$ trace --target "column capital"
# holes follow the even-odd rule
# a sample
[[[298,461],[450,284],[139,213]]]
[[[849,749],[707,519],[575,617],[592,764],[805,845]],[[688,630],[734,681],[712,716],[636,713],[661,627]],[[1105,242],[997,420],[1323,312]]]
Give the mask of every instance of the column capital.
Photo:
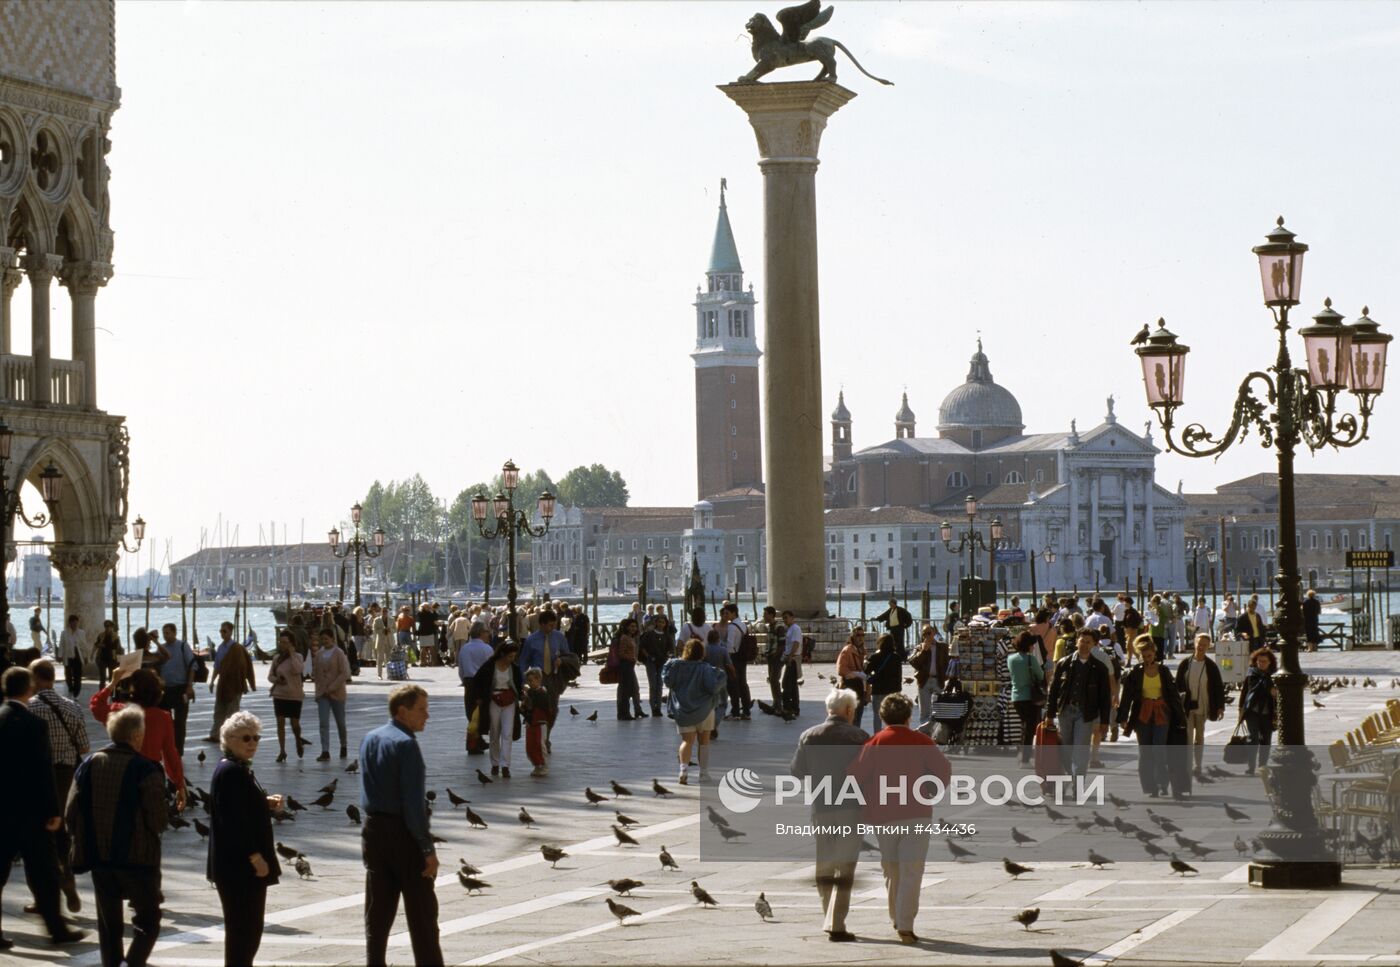
[[[71,295],[95,295],[97,289],[105,285],[112,277],[112,267],[109,263],[97,262],[70,261],[62,264],[59,277],[61,284],[70,290]]]
[[[737,83],[718,86],[721,90],[745,111],[754,130],[760,155],[760,166],[783,163],[813,165],[817,164],[820,140],[828,118],[857,94],[832,82],[809,81],[782,83]]]
[[[116,545],[109,544],[56,544],[50,546],[49,555],[52,563],[64,581],[104,581],[118,560]]]
[[[15,267],[17,255],[15,249],[8,247],[0,246],[0,270],[9,269]]]
[[[23,267],[31,282],[46,286],[61,269],[63,265],[62,256],[34,253],[30,253],[23,259]]]

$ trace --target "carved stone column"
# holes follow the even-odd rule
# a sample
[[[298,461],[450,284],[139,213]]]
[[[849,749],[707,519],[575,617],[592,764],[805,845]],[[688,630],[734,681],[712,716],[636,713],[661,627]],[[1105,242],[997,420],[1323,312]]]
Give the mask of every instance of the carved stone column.
[[[7,355],[11,353],[11,298],[22,278],[22,274],[16,267],[16,252],[10,248],[0,247],[0,354]],[[6,389],[0,381],[0,399],[5,398]]]
[[[719,88],[745,111],[756,136],[764,182],[765,212],[765,271],[764,420],[768,600],[780,609],[789,608],[806,619],[826,614],[823,509],[823,457],[817,236],[815,186],[819,142],[829,117],[856,95],[837,84],[825,82],[727,84]]]
[[[31,254],[25,258],[24,267],[31,286],[31,352],[33,361],[34,385],[31,389],[30,401],[39,404],[51,403],[52,380],[50,326],[50,283],[63,264],[60,256]]]
[[[72,333],[73,359],[84,364],[83,409],[96,410],[95,297],[98,289],[106,284],[112,273],[111,264],[94,262],[69,262],[64,265],[60,281],[69,291],[72,304]]]
[[[101,630],[106,611],[105,606],[111,571],[117,560],[117,547],[111,544],[91,545],[58,545],[50,548],[50,560],[59,573],[63,584],[64,600],[64,623],[59,628],[65,628],[68,616],[78,614],[81,620],[80,628],[87,666],[91,664],[91,647]]]

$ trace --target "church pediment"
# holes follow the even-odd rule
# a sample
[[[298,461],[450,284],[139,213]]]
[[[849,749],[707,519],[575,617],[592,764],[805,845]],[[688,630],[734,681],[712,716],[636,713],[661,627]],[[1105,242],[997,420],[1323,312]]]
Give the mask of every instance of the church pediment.
[[[1077,453],[1092,453],[1142,455],[1156,455],[1157,449],[1144,438],[1135,434],[1116,423],[1105,423],[1081,435],[1079,444],[1072,449]]]

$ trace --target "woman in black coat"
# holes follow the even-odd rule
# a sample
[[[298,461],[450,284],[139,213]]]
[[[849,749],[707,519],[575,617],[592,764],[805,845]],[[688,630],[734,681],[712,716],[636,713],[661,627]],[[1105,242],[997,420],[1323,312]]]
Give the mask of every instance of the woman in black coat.
[[[248,711],[235,712],[223,724],[219,736],[225,755],[214,771],[210,787],[210,829],[206,876],[218,889],[224,917],[226,966],[253,964],[262,938],[267,887],[278,882],[281,872],[273,841],[272,814],[282,810],[282,796],[269,796],[256,779],[250,766],[261,736],[261,722]]]
[[[511,749],[513,742],[520,739],[522,732],[522,722],[520,697],[524,695],[523,673],[519,665],[519,646],[512,641],[507,640],[498,646],[492,658],[483,664],[474,677],[474,694],[477,698],[479,707],[479,727],[482,735],[490,734],[491,774],[510,778]],[[506,722],[510,722],[510,733],[506,734]]]
[[[1138,771],[1142,790],[1150,797],[1166,796],[1172,783],[1168,754],[1172,730],[1182,731],[1185,724],[1185,710],[1172,673],[1157,661],[1157,644],[1149,635],[1141,635],[1135,643],[1140,661],[1123,677],[1118,713],[1118,722],[1124,735],[1136,733],[1139,745]],[[1179,798],[1185,791],[1179,782],[1174,794]]]
[[[866,658],[865,669],[871,695],[871,708],[873,715],[873,731],[877,732],[883,727],[879,715],[879,707],[884,695],[902,691],[903,659],[902,649],[891,634],[883,633],[877,639],[875,652]]]

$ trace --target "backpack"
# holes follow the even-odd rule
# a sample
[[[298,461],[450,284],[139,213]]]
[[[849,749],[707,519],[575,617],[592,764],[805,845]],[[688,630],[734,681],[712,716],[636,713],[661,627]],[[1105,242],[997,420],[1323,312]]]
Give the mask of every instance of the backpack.
[[[738,659],[746,664],[755,661],[758,655],[758,645],[756,636],[750,631],[747,631],[742,635],[737,654]]]

